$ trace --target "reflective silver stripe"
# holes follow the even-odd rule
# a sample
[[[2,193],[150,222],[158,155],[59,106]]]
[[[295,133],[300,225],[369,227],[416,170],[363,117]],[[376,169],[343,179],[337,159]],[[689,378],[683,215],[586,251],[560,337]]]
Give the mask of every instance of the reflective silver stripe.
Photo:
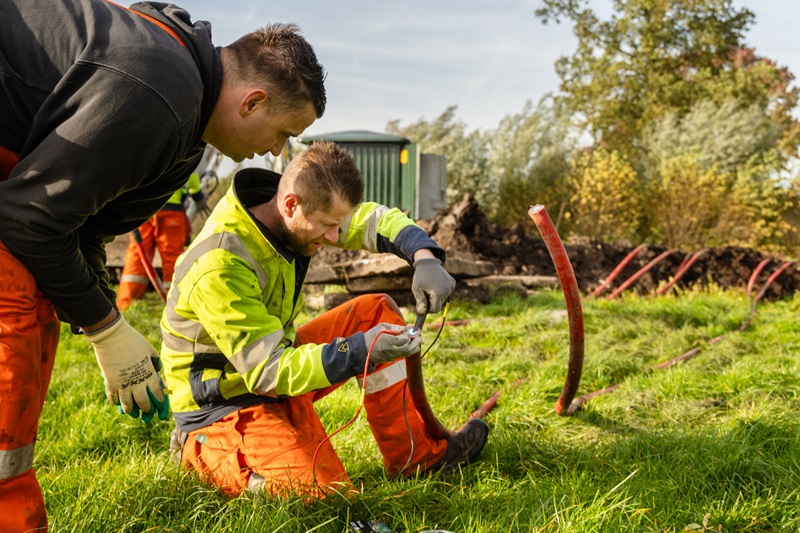
[[[34,443],[18,448],[10,450],[0,450],[0,479],[7,479],[23,473],[33,468]]]
[[[194,345],[213,346],[213,351],[219,351],[201,323],[183,317],[176,313],[173,306],[168,305],[165,310],[164,318],[173,332],[180,337],[173,336],[173,340],[182,337]],[[194,349],[180,350],[189,352],[202,350]],[[177,286],[170,292],[173,294],[178,291]],[[167,336],[162,334],[166,341]],[[170,345],[166,345],[171,349]]]
[[[162,281],[162,286],[163,284],[164,288],[169,288],[171,286],[172,282],[170,281]]]
[[[177,287],[197,260],[203,255],[215,249],[223,249],[229,251],[249,263],[257,275],[262,293],[265,289],[267,278],[265,271],[252,255],[239,236],[230,232],[220,232],[212,235],[185,252],[174,272],[173,282]],[[173,306],[177,304],[179,294],[176,286],[170,298],[170,304]]]
[[[253,392],[257,394],[277,397],[276,389],[277,385],[279,366],[283,351],[283,347],[277,349],[272,353],[269,361],[260,374],[257,382],[255,383]]]
[[[175,352],[192,353],[220,353],[219,348],[215,345],[203,344],[179,337],[162,331],[163,346]]]
[[[229,232],[221,232],[212,235],[185,252],[175,270],[173,281],[174,286],[169,294],[169,304],[166,308],[165,318],[171,330],[185,339],[192,339],[202,346],[187,350],[179,350],[201,352],[215,345],[203,326],[198,322],[183,317],[174,311],[180,297],[180,282],[187,274],[196,261],[205,254],[215,249],[223,249],[232,253],[247,262],[256,273],[262,293],[265,289],[267,278],[264,270],[247,248],[239,236]],[[212,351],[219,352],[218,348],[214,348]]]
[[[120,282],[128,282],[141,284],[145,285],[149,284],[149,279],[145,276],[135,275],[129,274],[125,274],[120,277]]]
[[[407,376],[406,366],[404,360],[401,360],[380,370],[367,375],[366,382],[366,394],[376,393],[404,380]],[[355,378],[361,388],[363,385],[363,378]]]
[[[282,352],[281,342],[284,336],[284,330],[280,329],[263,337],[230,357],[230,361],[239,374],[245,374],[266,360],[274,358],[277,351],[277,360]]]
[[[210,236],[202,242],[197,244],[185,253],[180,267],[176,273],[173,281],[176,283],[180,282],[194,263],[203,255],[208,252],[215,249],[223,249],[229,251],[249,263],[255,271],[262,289],[266,284],[266,273],[250,252],[239,236],[230,232],[220,232]]]
[[[277,396],[275,391],[277,384],[279,365],[284,349],[282,342],[284,333],[283,328],[260,339],[240,352],[231,357],[230,361],[239,374],[243,375],[266,360],[267,362],[253,387],[253,393],[264,395]]]
[[[365,220],[366,224],[363,241],[363,247],[368,250],[375,252],[377,252],[378,228],[379,223],[382,217],[389,211],[388,207],[381,205],[366,216]]]

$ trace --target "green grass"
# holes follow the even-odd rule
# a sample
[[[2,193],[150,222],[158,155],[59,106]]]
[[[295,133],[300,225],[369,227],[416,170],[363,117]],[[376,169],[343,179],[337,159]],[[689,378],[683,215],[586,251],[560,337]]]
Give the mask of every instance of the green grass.
[[[337,496],[311,504],[296,500],[276,501],[257,494],[228,499],[169,461],[167,449],[172,422],[146,425],[119,414],[104,399],[102,380],[88,342],[64,331],[37,445],[36,468],[44,492],[53,532],[302,532],[346,532],[349,519],[379,520],[398,533],[438,528],[458,532],[746,531],[800,531],[800,363],[798,357],[800,299],[761,304],[754,322],[746,332],[733,332],[748,314],[744,296],[738,292],[686,292],[677,297],[645,298],[632,295],[613,301],[585,301],[586,358],[579,395],[619,383],[618,391],[595,398],[573,417],[559,417],[552,409],[564,383],[569,335],[562,294],[546,290],[525,298],[507,295],[486,305],[452,302],[447,320],[470,319],[468,325],[447,327],[424,361],[427,391],[432,407],[444,424],[457,429],[486,398],[504,388],[498,406],[486,418],[492,429],[482,460],[459,471],[389,482],[364,417],[332,439],[361,494],[349,499]],[[317,405],[324,423],[331,431],[346,423],[357,409],[358,393],[351,383]],[[156,344],[160,301],[152,294],[125,313],[129,321]],[[697,346],[703,347],[698,357],[665,370],[652,368]],[[728,333],[719,344],[707,345],[709,338]],[[517,378],[526,378],[522,385],[507,387]]]

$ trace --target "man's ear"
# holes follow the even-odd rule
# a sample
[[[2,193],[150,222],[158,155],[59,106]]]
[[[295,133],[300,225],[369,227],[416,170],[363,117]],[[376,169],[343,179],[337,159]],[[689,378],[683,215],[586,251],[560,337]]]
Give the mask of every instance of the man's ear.
[[[239,112],[241,116],[246,116],[252,113],[257,109],[268,101],[268,94],[262,89],[253,89],[248,91],[240,101]]]
[[[284,215],[289,218],[292,218],[297,211],[297,209],[299,206],[299,198],[293,193],[287,193],[283,200],[282,204],[284,209]]]

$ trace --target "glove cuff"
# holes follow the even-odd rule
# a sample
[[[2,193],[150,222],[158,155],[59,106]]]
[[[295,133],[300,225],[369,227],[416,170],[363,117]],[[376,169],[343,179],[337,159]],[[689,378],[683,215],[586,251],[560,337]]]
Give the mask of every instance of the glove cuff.
[[[323,346],[322,353],[322,362],[326,377],[331,384],[344,381],[363,372],[369,347],[366,343],[364,332],[358,332],[346,338],[340,337]],[[371,364],[370,371],[374,368]]]
[[[440,266],[442,266],[442,262],[440,259],[433,257],[425,257],[415,260],[413,263],[413,268],[417,268],[422,265],[428,263],[432,264],[433,261]]]
[[[101,342],[111,336],[126,323],[122,313],[118,311],[116,317],[108,324],[98,329],[91,332],[83,332],[88,340],[93,343]]]

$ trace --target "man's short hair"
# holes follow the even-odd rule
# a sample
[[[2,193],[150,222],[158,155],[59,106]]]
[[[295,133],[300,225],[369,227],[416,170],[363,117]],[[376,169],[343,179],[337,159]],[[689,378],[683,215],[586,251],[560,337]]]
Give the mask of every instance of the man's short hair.
[[[314,143],[294,158],[287,167],[279,183],[279,195],[286,192],[294,192],[299,198],[301,203],[308,214],[329,208],[334,198],[338,198],[354,207],[362,202],[365,188],[362,176],[351,154],[333,142],[319,141]]]
[[[223,74],[226,81],[236,86],[254,84],[262,86],[268,91],[274,108],[283,111],[300,109],[309,101],[314,107],[317,118],[323,116],[326,105],[326,94],[324,86],[325,74],[323,67],[318,61],[313,48],[301,34],[297,25],[290,23],[275,23],[245,35],[224,48],[232,59],[227,65]]]

